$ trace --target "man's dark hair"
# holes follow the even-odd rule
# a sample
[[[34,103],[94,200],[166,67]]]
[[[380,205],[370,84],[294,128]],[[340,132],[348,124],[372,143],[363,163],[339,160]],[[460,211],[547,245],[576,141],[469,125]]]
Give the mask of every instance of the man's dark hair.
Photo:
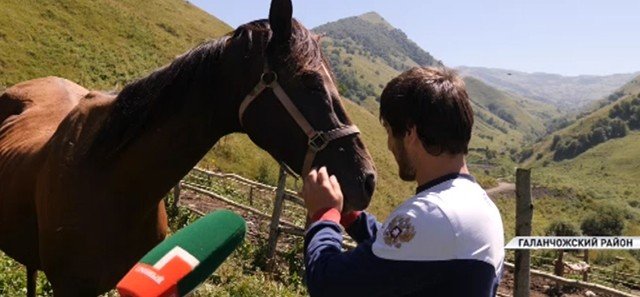
[[[474,120],[472,107],[466,91],[464,82],[454,71],[444,68],[423,68],[417,67],[405,72],[387,84],[382,94],[380,103],[380,117],[390,128],[394,137],[401,138],[415,125],[417,133],[427,152],[433,155],[439,155],[443,153],[455,154],[468,153],[468,144],[470,140]]]

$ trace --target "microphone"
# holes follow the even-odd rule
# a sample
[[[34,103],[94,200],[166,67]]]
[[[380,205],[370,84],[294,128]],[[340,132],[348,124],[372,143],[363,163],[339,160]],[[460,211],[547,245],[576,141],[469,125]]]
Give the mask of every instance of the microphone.
[[[133,267],[117,285],[117,289],[122,297],[154,297],[185,296],[206,280],[243,240],[246,232],[246,223],[239,215],[227,210],[220,210],[204,216],[165,240],[150,251]]]

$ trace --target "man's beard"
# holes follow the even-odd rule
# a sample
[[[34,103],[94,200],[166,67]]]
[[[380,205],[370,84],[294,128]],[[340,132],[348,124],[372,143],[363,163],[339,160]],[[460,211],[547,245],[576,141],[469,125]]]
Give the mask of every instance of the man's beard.
[[[404,181],[414,181],[416,177],[416,172],[415,168],[411,163],[409,159],[403,142],[399,140],[398,145],[398,155],[396,159],[399,167],[399,177]]]

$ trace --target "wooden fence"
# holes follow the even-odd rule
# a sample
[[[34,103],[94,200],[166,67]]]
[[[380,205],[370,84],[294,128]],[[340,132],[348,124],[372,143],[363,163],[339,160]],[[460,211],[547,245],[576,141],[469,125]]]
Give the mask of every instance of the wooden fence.
[[[281,234],[286,234],[303,237],[305,231],[306,211],[304,207],[304,202],[295,192],[285,188],[287,174],[285,169],[281,168],[278,181],[278,188],[248,179],[238,175],[213,172],[198,168],[194,168],[174,189],[174,203],[179,203],[182,190],[187,190],[216,199],[270,221],[267,256],[268,268],[272,268],[273,262],[278,240]],[[515,264],[505,263],[506,268],[514,271],[514,297],[529,296],[530,285],[530,275],[546,278],[554,281],[561,285],[568,285],[614,296],[627,297],[636,296],[631,294],[597,284],[559,277],[542,271],[531,269],[531,255],[529,251],[517,251]],[[518,236],[530,236],[533,207],[531,199],[530,171],[518,169],[516,173],[516,231]],[[351,238],[345,236],[344,248],[354,248],[355,244]],[[194,212],[204,215],[201,211],[190,208]],[[592,266],[592,270],[605,270]],[[622,280],[618,279],[616,283],[625,284]],[[599,275],[599,277],[610,280],[610,278]],[[615,272],[612,281],[616,281]],[[623,273],[616,274],[621,278]]]
[[[531,250],[515,250],[515,264],[505,263],[506,268],[513,270],[514,276],[514,286],[513,297],[528,297],[530,293],[530,276],[533,275],[555,281],[558,286],[569,285],[599,293],[605,294],[618,297],[632,297],[637,295],[635,295],[597,284],[590,283],[583,281],[568,279],[537,270],[531,270]],[[531,236],[532,221],[534,206],[532,202],[530,170],[517,168],[516,173],[516,236]]]
[[[269,221],[269,235],[267,239],[268,245],[267,253],[268,261],[267,269],[271,270],[279,236],[285,234],[302,237],[305,231],[304,226],[306,222],[306,212],[303,199],[299,197],[296,192],[285,188],[287,173],[281,166],[277,187],[251,180],[235,174],[218,173],[195,167],[174,189],[174,204],[179,204],[180,196],[185,189],[220,201]],[[344,248],[355,248],[355,243],[349,236],[345,235]],[[205,215],[192,207],[188,208],[200,215]]]

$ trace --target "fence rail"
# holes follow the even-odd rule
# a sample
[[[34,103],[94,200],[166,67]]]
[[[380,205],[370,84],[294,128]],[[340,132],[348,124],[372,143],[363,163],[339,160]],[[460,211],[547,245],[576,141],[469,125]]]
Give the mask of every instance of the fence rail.
[[[590,283],[578,280],[569,279],[561,277],[545,272],[533,269],[530,270],[531,275],[541,277],[552,280],[562,285],[568,285],[581,288],[590,290],[594,292],[599,293],[610,295],[618,297],[638,297],[636,295],[611,288],[598,284]],[[510,269],[515,269],[514,264],[505,262],[504,266]]]

